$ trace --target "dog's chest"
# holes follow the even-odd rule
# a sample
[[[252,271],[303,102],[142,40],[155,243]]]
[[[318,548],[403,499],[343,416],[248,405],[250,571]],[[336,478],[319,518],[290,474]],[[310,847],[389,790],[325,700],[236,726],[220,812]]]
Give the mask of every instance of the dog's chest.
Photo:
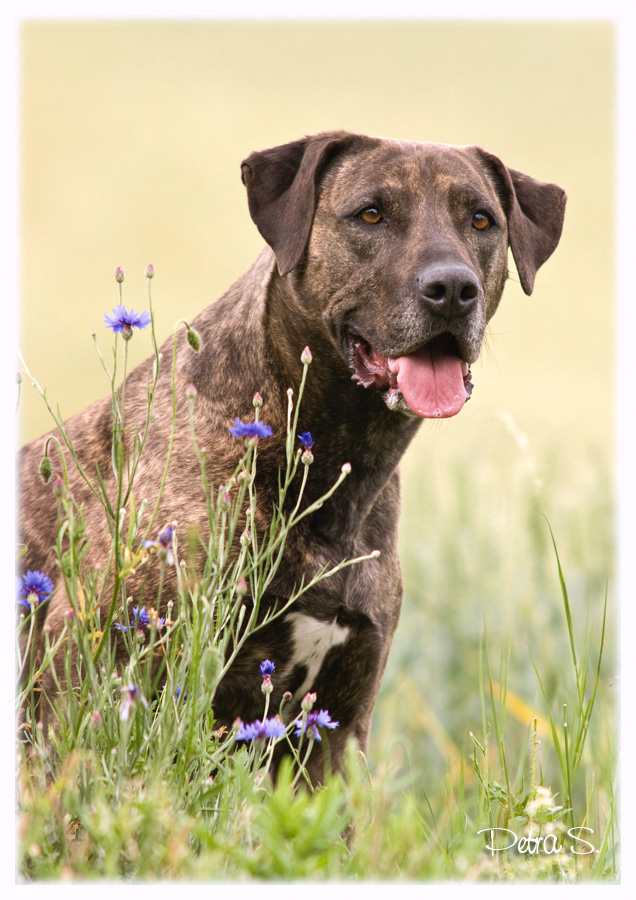
[[[287,623],[291,626],[290,643],[291,655],[281,672],[282,680],[290,686],[294,701],[300,702],[305,694],[312,689],[327,657],[332,649],[345,645],[352,632],[351,626],[338,624],[337,618],[325,621],[294,611],[287,616]]]
[[[289,574],[293,573],[297,582],[300,572],[307,583],[321,569],[331,567],[344,558],[368,557],[358,564],[346,568],[306,590],[291,609],[260,631],[246,656],[252,671],[259,660],[268,658],[275,663],[273,708],[277,708],[284,694],[292,695],[283,708],[283,715],[295,715],[305,695],[315,691],[319,708],[326,708],[342,722],[354,716],[356,706],[375,682],[386,644],[393,632],[399,610],[401,590],[399,566],[391,535],[397,518],[397,494],[392,485],[357,531],[341,535],[339,541],[325,541],[321,536],[310,533],[293,545],[287,565],[281,568],[281,576],[272,595],[272,602],[278,605],[295,590]],[[381,550],[379,558],[371,553],[377,549]]]

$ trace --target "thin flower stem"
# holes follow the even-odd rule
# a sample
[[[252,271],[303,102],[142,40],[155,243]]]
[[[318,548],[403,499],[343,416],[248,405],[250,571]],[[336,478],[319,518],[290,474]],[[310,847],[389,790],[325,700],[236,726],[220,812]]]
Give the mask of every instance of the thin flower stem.
[[[172,377],[172,414],[170,435],[167,454],[166,463],[164,467],[157,498],[151,517],[146,529],[143,539],[147,539],[150,533],[157,515],[165,486],[173,450],[176,427],[176,372],[177,350],[178,330],[175,330],[173,342]]]
[[[299,768],[292,782],[292,788],[295,788],[301,776],[305,778],[313,794],[314,788],[306,768],[306,765],[313,749],[314,738],[309,738],[308,745],[303,760],[299,764]],[[300,756],[300,745],[299,743],[298,753]]]
[[[66,461],[62,447],[58,439],[55,435],[51,435],[47,440],[45,447],[45,456],[48,456],[48,446],[51,441],[54,442],[58,449],[64,473],[64,478],[65,490],[67,494],[69,490],[68,473],[66,463]]]
[[[119,433],[115,426],[114,443],[114,454],[117,465],[117,495],[116,514],[114,520],[114,533],[113,537],[114,557],[114,580],[112,597],[100,640],[94,653],[92,662],[95,667],[100,657],[112,623],[120,590],[125,584],[125,579],[121,577],[123,562],[121,554],[121,542],[123,479],[124,447],[125,383],[126,383],[127,367],[128,342],[125,342],[124,369],[121,392],[122,399],[120,424]],[[113,382],[113,396],[116,396],[116,390]]]

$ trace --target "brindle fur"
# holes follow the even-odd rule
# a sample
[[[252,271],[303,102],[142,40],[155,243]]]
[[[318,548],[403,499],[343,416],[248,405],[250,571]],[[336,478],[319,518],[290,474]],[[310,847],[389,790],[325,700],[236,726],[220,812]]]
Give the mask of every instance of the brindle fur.
[[[335,132],[317,135],[249,156],[241,166],[252,216],[267,244],[253,266],[217,301],[192,322],[203,340],[201,354],[194,354],[180,333],[177,355],[177,429],[171,466],[157,521],[164,524],[176,518],[180,537],[194,524],[206,532],[206,511],[188,426],[186,385],[196,386],[195,427],[198,444],[208,450],[209,480],[218,485],[228,478],[243,450],[242,443],[227,432],[235,416],[251,419],[254,392],[263,396],[262,418],[274,428],[274,436],[259,445],[257,520],[266,528],[284,452],[287,387],[299,388],[301,350],[308,344],[314,354],[298,425],[315,437],[315,453],[305,503],[316,498],[333,484],[346,461],[353,470],[331,501],[292,532],[271,596],[287,597],[302,576],[311,577],[319,567],[379,549],[382,555],[330,577],[298,601],[295,611],[351,627],[347,642],[330,650],[311,688],[341,726],[329,734],[332,763],[337,767],[347,738],[353,734],[366,751],[371,717],[401,606],[402,586],[396,539],[400,497],[398,463],[422,421],[403,408],[390,410],[378,390],[354,384],[348,358],[348,335],[359,334],[386,356],[411,353],[442,332],[451,331],[466,362],[477,359],[486,325],[498,306],[507,276],[507,249],[511,247],[524,291],[531,293],[536,271],[555,249],[561,233],[566,194],[559,188],[507,168],[499,159],[479,148],[405,142]],[[22,449],[20,459],[20,539],[29,549],[21,565],[53,574],[59,590],[37,613],[39,636],[45,621],[53,636],[60,631],[68,601],[55,576],[55,503],[51,489],[37,475],[45,441],[42,437]],[[214,709],[219,723],[230,724],[237,715],[249,722],[263,713],[257,662],[270,657],[277,665],[271,707],[277,709],[283,692],[298,690],[303,681],[302,666],[283,677],[292,650],[289,623],[281,619],[254,637],[219,688]],[[451,320],[434,315],[422,302],[417,279],[428,265],[451,262],[467,265],[482,286],[472,314]],[[170,339],[162,349],[164,360],[147,447],[137,474],[135,496],[153,505],[167,453],[171,418]],[[110,472],[111,418],[109,397],[71,418],[66,427],[86,471]],[[70,489],[76,501],[84,503],[91,543],[86,566],[104,564],[110,539],[101,508],[79,476],[70,472]],[[126,390],[127,423],[144,421],[149,361],[129,374]],[[364,204],[380,205],[386,216],[381,226],[365,226],[355,215]],[[470,227],[475,209],[492,211],[496,225],[483,234]],[[144,598],[153,597],[157,573],[146,565]],[[45,699],[54,697],[53,678],[47,672],[43,684]],[[313,778],[321,778],[321,753],[309,762]],[[44,700],[41,713],[45,723],[52,718],[50,701]],[[140,583],[130,582],[128,591],[135,597]]]

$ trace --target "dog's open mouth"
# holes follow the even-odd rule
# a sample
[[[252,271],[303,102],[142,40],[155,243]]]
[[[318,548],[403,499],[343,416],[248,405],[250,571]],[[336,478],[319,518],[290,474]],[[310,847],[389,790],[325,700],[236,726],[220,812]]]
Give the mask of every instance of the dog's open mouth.
[[[353,379],[365,387],[374,387],[388,392],[388,405],[394,408],[400,393],[412,412],[421,418],[442,418],[457,415],[470,395],[473,387],[469,366],[461,357],[455,338],[447,332],[438,336],[413,353],[395,358],[381,354],[360,336],[352,335],[350,341],[350,364],[354,371]]]

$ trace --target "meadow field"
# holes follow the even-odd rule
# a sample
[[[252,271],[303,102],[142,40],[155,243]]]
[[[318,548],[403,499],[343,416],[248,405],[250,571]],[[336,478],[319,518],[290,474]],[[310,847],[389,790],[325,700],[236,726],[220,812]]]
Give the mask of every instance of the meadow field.
[[[231,613],[236,571],[218,589],[208,580],[194,596],[183,587],[177,619],[161,634],[196,639],[190,665],[175,658],[170,683],[153,697],[144,670],[144,648],[133,644],[126,673],[90,664],[100,623],[81,617],[96,586],[81,573],[81,554],[67,556],[53,580],[65,575],[78,616],[67,632],[92,674],[60,704],[60,732],[51,749],[31,720],[32,747],[18,752],[18,879],[28,881],[74,880],[185,881],[615,882],[620,879],[617,795],[617,603],[615,577],[613,174],[613,32],[608,23],[40,23],[26,23],[22,33],[21,351],[20,424],[22,440],[35,439],[55,424],[33,380],[63,419],[119,386],[106,378],[90,335],[111,360],[103,318],[120,300],[112,274],[122,264],[127,307],[148,309],[145,265],[154,263],[153,300],[157,340],[167,339],[177,319],[192,317],[222,293],[254,259],[262,243],[248,215],[238,164],[249,152],[332,127],[410,139],[486,146],[515,168],[564,186],[569,196],[562,244],[538,274],[533,296],[523,296],[514,267],[473,377],[474,395],[456,420],[424,424],[402,462],[401,556],[405,588],[403,609],[374,717],[368,760],[351,748],[345,771],[315,792],[303,787],[302,755],[270,786],[266,771],[275,738],[238,747],[232,735],[215,735],[209,707],[218,680],[223,639],[208,606],[213,596]],[[81,539],[81,513],[61,488],[57,497],[60,523]],[[130,341],[129,367],[154,354],[149,328]],[[447,55],[471,61],[498,60],[478,70],[446,66]],[[119,537],[136,553],[141,535],[134,528]],[[369,66],[369,49],[380,46],[383,64]],[[33,671],[21,699],[28,701],[38,682]],[[147,706],[124,689],[139,684]],[[19,626],[23,639],[31,626],[28,613]],[[111,650],[107,640],[98,652],[104,663]]]
[[[160,622],[161,598],[144,594],[144,608],[129,606],[127,580],[142,565],[166,565],[192,553],[191,537],[170,532],[149,550],[145,504],[137,510],[131,478],[145,445],[141,430],[130,457],[123,451],[124,407],[113,367],[113,465],[117,478],[114,495],[93,479],[113,534],[110,558],[99,573],[82,565],[87,543],[83,510],[68,487],[67,466],[75,465],[61,419],[59,444],[44,445],[41,476],[50,481],[59,513],[58,572],[49,574],[65,587],[70,604],[64,633],[49,644],[42,662],[31,662],[29,649],[40,604],[19,606],[19,709],[25,710],[18,766],[19,875],[27,879],[234,879],[545,880],[563,882],[617,879],[615,638],[612,600],[612,491],[607,459],[589,449],[574,472],[551,444],[535,451],[509,412],[502,411],[458,449],[450,448],[443,429],[426,426],[404,467],[403,559],[406,594],[402,619],[377,707],[369,760],[350,746],[345,770],[315,790],[305,777],[302,740],[273,786],[268,775],[275,746],[309,721],[311,706],[282,732],[252,739],[216,728],[212,711],[216,687],[257,619],[242,620],[240,584],[258,598],[275,572],[285,539],[299,515],[281,502],[275,533],[245,543],[237,561],[227,554],[243,507],[254,509],[257,448],[248,442],[234,489],[205,483],[206,456],[196,448],[208,499],[210,534],[199,537],[207,559],[204,568],[185,562],[176,566],[178,591]],[[66,684],[57,703],[57,731],[46,735],[33,713],[41,679],[57,649],[64,655]],[[298,406],[291,408],[287,460],[281,462],[283,488],[311,472],[294,446]],[[128,644],[129,661],[123,670],[114,664],[113,624]],[[115,578],[107,620],[99,610],[99,597]],[[35,380],[33,384],[55,419],[54,409]],[[196,418],[195,397],[189,399],[192,424]],[[158,675],[148,664],[153,659],[162,661]],[[154,379],[162,368],[155,355]]]

